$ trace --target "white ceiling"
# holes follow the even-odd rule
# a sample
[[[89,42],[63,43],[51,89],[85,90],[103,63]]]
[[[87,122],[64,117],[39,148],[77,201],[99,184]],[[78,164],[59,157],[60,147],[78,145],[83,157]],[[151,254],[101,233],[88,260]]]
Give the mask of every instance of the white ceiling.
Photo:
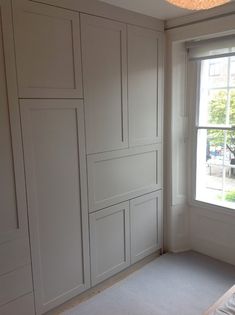
[[[116,6],[123,8],[140,13],[150,16],[152,16],[161,19],[169,19],[186,15],[196,12],[183,9],[181,9],[170,4],[167,1],[163,0],[99,0]]]

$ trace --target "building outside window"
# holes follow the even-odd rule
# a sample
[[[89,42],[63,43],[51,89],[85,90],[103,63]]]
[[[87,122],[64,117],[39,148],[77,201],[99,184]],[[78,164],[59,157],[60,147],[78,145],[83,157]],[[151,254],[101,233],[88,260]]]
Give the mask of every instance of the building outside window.
[[[221,76],[222,67],[221,67],[222,65],[220,61],[219,63],[216,59],[216,61],[212,62],[214,61],[210,61],[209,66],[209,75],[210,77]]]

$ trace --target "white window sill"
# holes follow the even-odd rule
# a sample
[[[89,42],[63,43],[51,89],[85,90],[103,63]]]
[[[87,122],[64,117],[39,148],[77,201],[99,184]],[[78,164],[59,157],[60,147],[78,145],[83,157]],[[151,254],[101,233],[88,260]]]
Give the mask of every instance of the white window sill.
[[[217,204],[211,204],[211,203],[207,201],[203,201],[194,199],[189,202],[189,205],[192,207],[199,208],[203,208],[217,213],[222,214],[228,215],[229,214],[233,216],[235,216],[235,206],[226,207],[223,202],[223,204],[215,203]]]

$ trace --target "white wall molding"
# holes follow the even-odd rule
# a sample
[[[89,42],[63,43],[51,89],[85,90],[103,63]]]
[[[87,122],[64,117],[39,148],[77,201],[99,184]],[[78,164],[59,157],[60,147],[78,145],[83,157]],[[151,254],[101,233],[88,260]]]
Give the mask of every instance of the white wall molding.
[[[235,13],[227,16],[219,17],[213,19],[192,24],[183,26],[179,28],[174,28],[166,31],[166,34],[169,42],[181,42],[188,41],[194,39],[198,39],[209,38],[226,35],[233,34],[235,33],[234,26],[235,28]]]
[[[111,5],[100,1],[94,0],[30,0],[36,2],[43,3],[71,10],[98,16],[103,17],[130,24],[134,25],[138,25],[144,27],[160,31],[164,31],[164,21],[138,13],[134,12]]]

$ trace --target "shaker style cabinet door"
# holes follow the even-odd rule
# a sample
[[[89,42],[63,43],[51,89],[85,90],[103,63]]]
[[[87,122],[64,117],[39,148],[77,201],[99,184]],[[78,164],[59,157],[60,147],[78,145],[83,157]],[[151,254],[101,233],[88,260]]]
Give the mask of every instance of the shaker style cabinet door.
[[[127,123],[127,68],[126,45],[126,27],[124,24],[104,19],[86,15],[81,15],[82,49],[85,113],[87,150],[87,154],[109,151],[124,148],[128,146]]]
[[[82,80],[80,48],[79,13],[74,12],[46,5],[24,0],[13,0],[13,12],[16,50],[16,57],[18,77],[19,96],[22,98],[82,98]]]
[[[20,100],[26,171],[26,181],[28,200],[34,282],[37,314],[41,314],[64,302],[87,289],[90,283],[89,274],[89,247],[86,181],[86,172],[83,113],[83,105],[81,100]]]
[[[130,239],[129,232],[129,202],[124,202],[91,214],[90,215],[90,230],[91,264],[91,277],[93,286],[129,266],[130,262],[130,248],[129,243]]]
[[[162,146],[158,144],[128,149],[91,155],[87,156],[88,180],[89,189],[88,193],[89,199],[89,211],[92,212],[142,195],[162,188]]]
[[[128,100],[129,122],[129,136],[130,146],[142,145],[155,143],[161,141],[163,90],[163,56],[162,51],[163,47],[162,38],[162,34],[155,31],[133,26],[128,26]]]
[[[34,303],[32,293],[33,289],[32,284],[31,264],[27,224],[27,210],[25,186],[23,160],[22,144],[19,112],[17,96],[16,74],[15,67],[13,35],[11,9],[11,2],[8,0],[0,0],[0,185],[1,189],[0,196],[0,314],[25,315],[23,303],[21,297],[24,296],[27,300],[27,315],[34,315]],[[17,304],[17,308],[13,305]]]
[[[134,199],[130,201],[130,215],[131,237],[131,263],[134,263],[143,258],[158,250],[162,247],[162,227],[163,229],[162,220],[162,191],[157,191]]]

